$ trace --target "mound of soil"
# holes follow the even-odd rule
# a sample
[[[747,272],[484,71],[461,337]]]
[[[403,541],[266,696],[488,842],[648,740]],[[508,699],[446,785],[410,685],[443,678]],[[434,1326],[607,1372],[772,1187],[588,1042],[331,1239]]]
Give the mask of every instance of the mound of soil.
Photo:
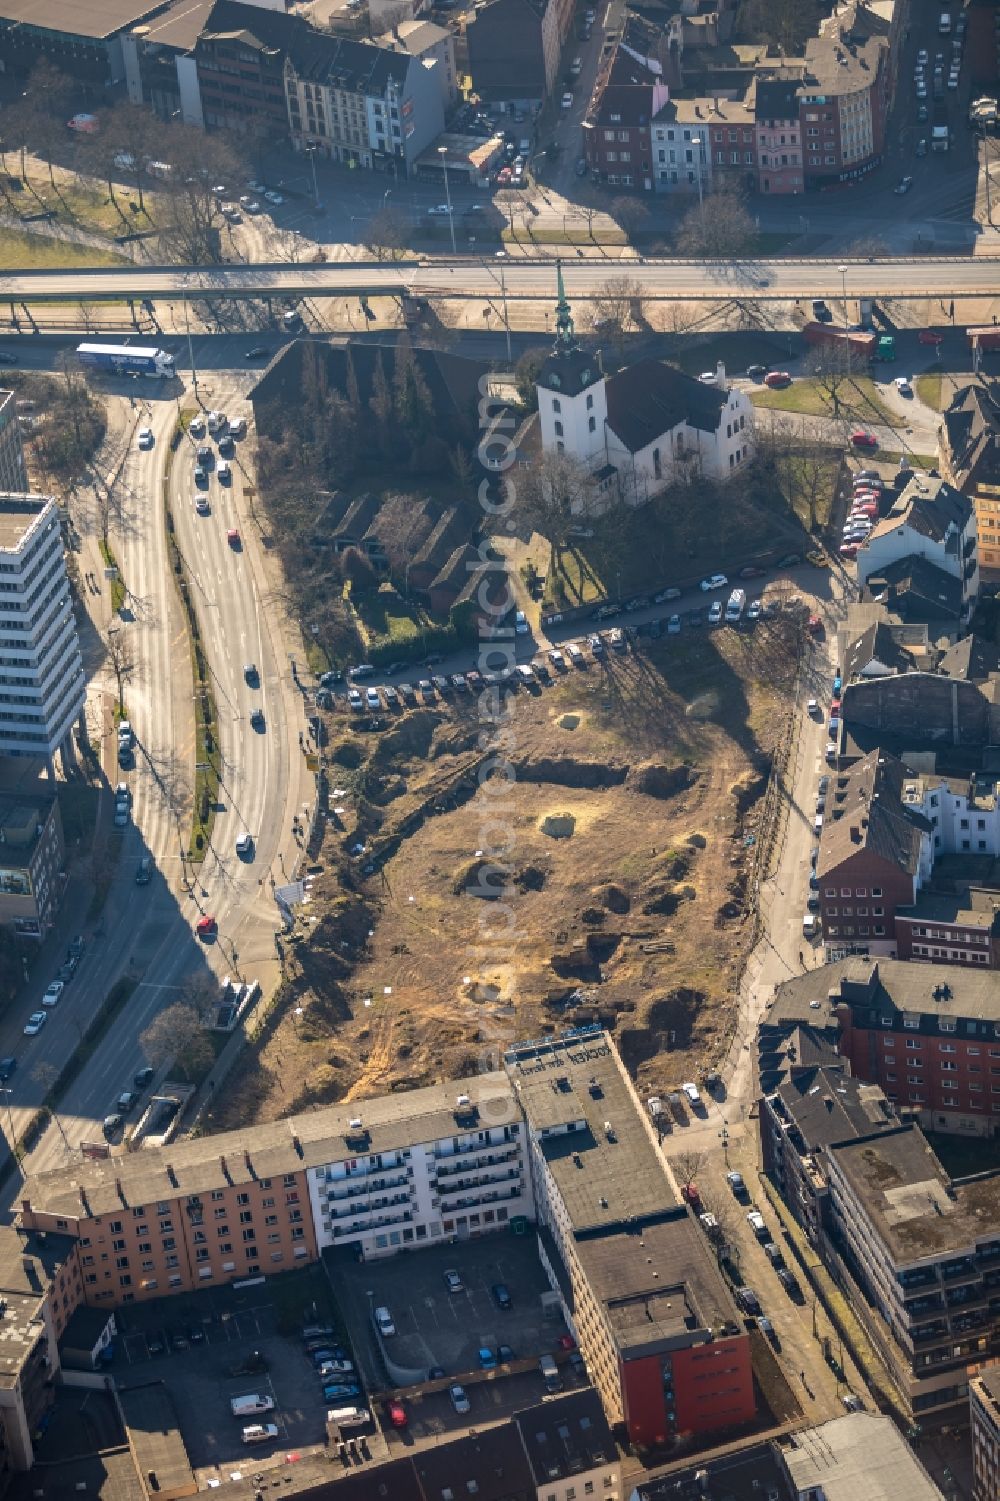
[[[540,831],[548,837],[559,839],[571,838],[575,832],[576,822],[575,818],[570,813],[548,814],[540,823]]]
[[[557,724],[560,728],[568,730],[575,730],[580,725],[580,718],[579,714],[565,713],[557,720]]]
[[[568,758],[541,758],[514,764],[517,779],[531,783],[546,783],[584,789],[618,786],[624,783],[628,774],[629,767],[615,767],[599,762],[583,762]]]
[[[593,894],[602,905],[609,911],[621,916],[629,911],[631,904],[629,896],[620,886],[609,882],[606,886],[595,889]]]
[[[540,891],[544,888],[547,877],[547,873],[537,866],[529,865],[515,875],[515,885],[522,894],[532,891]]]
[[[767,773],[748,769],[729,789],[735,801],[738,814],[742,816],[764,793],[767,783]]]
[[[507,894],[509,875],[506,870],[490,859],[480,858],[472,861],[459,872],[453,883],[453,891],[455,895],[465,894],[488,900],[500,899]]]
[[[681,987],[656,1002],[650,1007],[646,1025],[623,1027],[617,1033],[618,1046],[627,1068],[634,1074],[640,1066],[663,1053],[689,1046],[695,1019],[706,998],[702,992]]]
[[[604,923],[607,915],[604,909],[597,907],[585,907],[581,913],[581,920],[584,924],[592,926],[598,926]]]
[[[627,787],[631,790],[662,799],[669,799],[688,789],[699,779],[699,774],[691,767],[683,763],[673,768],[655,764],[648,764],[631,769],[626,780]]]
[[[663,875],[674,881],[680,881],[687,875],[690,869],[692,857],[688,851],[670,850],[664,854],[661,865]]]

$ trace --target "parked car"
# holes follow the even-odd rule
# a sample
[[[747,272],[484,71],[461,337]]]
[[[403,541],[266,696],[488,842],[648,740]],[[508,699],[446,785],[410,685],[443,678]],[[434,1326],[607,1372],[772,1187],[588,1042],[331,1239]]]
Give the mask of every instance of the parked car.
[[[443,1273],[444,1281],[449,1294],[456,1294],[460,1293],[465,1289],[460,1275],[456,1269],[446,1269]]]
[[[861,429],[857,429],[851,433],[850,438],[851,443],[854,447],[859,448],[874,449],[878,447],[878,440],[873,434]]]
[[[710,592],[716,589],[727,587],[728,581],[727,576],[721,573],[716,573],[701,581],[700,588],[703,592]]]
[[[463,1387],[459,1383],[454,1383],[448,1387],[448,1394],[456,1414],[463,1415],[469,1413],[471,1405]]]
[[[792,382],[792,378],[788,372],[782,371],[771,371],[764,378],[764,384],[771,389],[780,389],[789,386]]]
[[[35,1036],[41,1031],[47,1020],[47,1013],[44,1011],[38,1011],[30,1015],[27,1022],[24,1027],[23,1032],[25,1036]]]
[[[758,1315],[762,1312],[760,1303],[756,1293],[750,1288],[745,1286],[737,1289],[735,1295],[737,1303],[744,1311],[752,1315]]]
[[[42,999],[42,1005],[49,1008],[54,1007],[58,1004],[62,993],[64,989],[64,982],[59,980],[54,980],[49,984],[44,993]]]
[[[506,1285],[502,1283],[494,1283],[491,1288],[491,1293],[496,1306],[502,1311],[510,1311],[513,1306],[513,1301],[510,1293]]]

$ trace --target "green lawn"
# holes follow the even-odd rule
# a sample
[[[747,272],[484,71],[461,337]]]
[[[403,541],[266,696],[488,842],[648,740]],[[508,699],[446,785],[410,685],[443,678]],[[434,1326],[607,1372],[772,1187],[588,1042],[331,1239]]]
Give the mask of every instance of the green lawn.
[[[384,585],[376,592],[352,593],[352,602],[370,647],[377,648],[391,642],[400,646],[408,646],[419,637],[421,630],[421,613],[416,605],[410,604],[390,585]],[[425,629],[430,622],[424,622]]]
[[[751,399],[756,407],[786,411],[810,416],[829,417],[838,416],[895,427],[905,426],[905,419],[889,410],[884,404],[873,380],[868,375],[858,375],[844,381],[838,392],[840,412],[835,414],[830,396],[816,380],[796,379],[785,389],[762,388],[751,391]]]
[[[913,382],[916,394],[920,401],[937,411],[942,410],[942,376],[940,372],[929,372],[916,377]]]
[[[10,269],[54,269],[128,264],[128,258],[116,252],[4,227],[0,227],[0,264]]]
[[[135,230],[147,230],[153,227],[148,211],[155,201],[154,195],[144,192],[143,199],[147,213],[140,212],[138,194],[133,187],[116,190],[115,197],[118,207],[110,200],[106,185],[97,189],[79,181],[58,181],[54,189],[47,175],[31,175],[30,190],[19,195],[18,206],[22,212],[30,212],[44,208],[60,221],[100,233],[115,235]]]

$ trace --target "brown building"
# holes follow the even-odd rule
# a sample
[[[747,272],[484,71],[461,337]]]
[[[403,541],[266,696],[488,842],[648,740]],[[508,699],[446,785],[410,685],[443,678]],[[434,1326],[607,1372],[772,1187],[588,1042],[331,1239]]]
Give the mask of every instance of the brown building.
[[[466,27],[469,70],[475,92],[487,102],[525,110],[544,101],[556,85],[561,52],[572,24],[573,0],[481,0],[473,8]]]
[[[969,1384],[970,1423],[973,1469],[972,1501],[995,1501],[1000,1494],[1000,1362],[989,1365],[971,1378]]]
[[[254,136],[275,145],[287,140],[290,130],[283,77],[284,58],[295,37],[307,32],[302,22],[280,11],[240,3],[236,0],[217,0],[193,49],[205,127],[223,128]]]
[[[649,192],[654,186],[651,145],[651,122],[668,101],[668,90],[661,74],[653,71],[624,48],[618,47],[605,74],[599,75],[583,127],[583,143],[588,166],[592,173],[611,186],[638,187]]]
[[[967,887],[954,893],[939,891],[921,891],[912,907],[897,908],[895,920],[897,957],[901,960],[959,964],[995,969],[1000,967],[1000,890]]]
[[[0,923],[11,928],[19,937],[41,940],[47,936],[55,921],[64,887],[65,849],[61,817],[57,799],[33,788],[21,794],[0,794]]]
[[[984,379],[957,389],[943,417],[938,448],[942,471],[949,481],[970,498],[975,508],[981,576],[993,582],[1000,580],[1000,383]]]
[[[90,1305],[111,1306],[283,1270],[317,1257],[302,1144],[287,1121],[245,1132],[176,1142],[165,1148],[85,1163],[72,1181],[57,1171],[29,1179],[21,1205],[20,1225],[25,1229],[60,1232],[78,1242],[84,1300]]]
[[[888,954],[896,952],[896,908],[913,905],[922,879],[930,873],[933,858],[932,825],[920,811],[907,805],[902,794],[909,773],[899,759],[875,749],[846,771],[830,774],[816,868],[824,942],[828,951],[839,954],[856,951]]]

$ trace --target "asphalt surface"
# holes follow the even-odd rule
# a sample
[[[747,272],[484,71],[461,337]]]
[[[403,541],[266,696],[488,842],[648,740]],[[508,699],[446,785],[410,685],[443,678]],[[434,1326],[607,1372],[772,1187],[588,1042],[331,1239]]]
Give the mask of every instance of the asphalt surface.
[[[238,265],[203,267],[7,271],[0,276],[0,299],[17,301],[198,300],[215,297],[309,296],[412,296],[480,299],[496,295],[499,280],[498,261],[436,259],[432,262]],[[634,260],[566,263],[563,271],[569,300],[583,301],[600,296],[614,265],[622,265],[647,300],[697,301],[735,296],[749,302],[870,297],[938,301],[956,296],[1000,296],[1000,257],[924,257],[911,259],[749,259],[739,262]],[[554,284],[552,263],[506,259],[502,262],[508,298],[551,298]]]
[[[142,451],[132,437],[124,474],[126,497],[111,536],[128,592],[120,626],[130,635],[137,666],[126,697],[137,740],[133,769],[119,769],[108,703],[115,695],[106,670],[92,681],[87,713],[92,735],[100,739],[108,789],[101,797],[105,819],[117,779],[129,783],[133,814],[102,918],[88,934],[86,956],[39,1036],[25,1039],[20,1032],[52,974],[41,964],[21,1008],[0,1024],[0,1050],[19,1059],[5,1099],[5,1126],[20,1135],[115,979],[128,973],[138,987],[61,1102],[58,1126],[50,1126],[25,1164],[25,1173],[72,1164],[83,1141],[102,1141],[102,1121],[147,1059],[139,1037],[161,1009],[189,993],[193,984],[228,973],[267,984],[276,975],[274,935],[280,924],[271,886],[293,875],[301,847],[292,834],[292,815],[311,808],[315,785],[298,741],[306,722],[302,697],[291,680],[282,616],[268,601],[271,585],[237,454],[229,487],[210,479],[211,515],[199,518],[193,508],[193,452],[185,438],[171,466],[170,490],[179,546],[187,562],[217,703],[223,778],[211,845],[200,867],[185,864],[194,766],[191,657],[168,563],[162,482],[179,405],[171,398],[151,396],[146,406],[129,409],[127,421],[151,427],[155,446]],[[202,395],[234,416],[249,411],[243,392],[248,378],[241,373],[202,382]],[[208,945],[197,939],[193,926],[204,912],[217,917],[219,935]],[[237,856],[234,840],[244,830],[255,837],[253,858]],[[136,885],[137,863],[148,856],[155,867],[150,885]],[[99,626],[109,610],[104,592],[87,596]],[[251,730],[248,711],[258,703],[265,713],[264,730]],[[243,666],[253,662],[258,674],[254,687],[244,677]],[[226,541],[229,528],[239,529],[239,550]]]

